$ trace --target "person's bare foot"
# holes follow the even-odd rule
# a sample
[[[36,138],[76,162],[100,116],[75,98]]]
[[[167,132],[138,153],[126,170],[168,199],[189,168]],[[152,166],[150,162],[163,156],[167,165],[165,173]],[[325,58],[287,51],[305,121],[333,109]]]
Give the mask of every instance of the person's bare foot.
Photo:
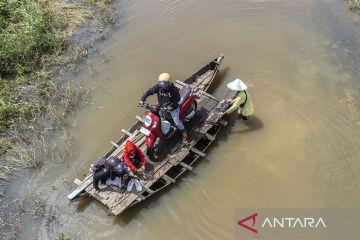
[[[186,132],[183,132],[183,142],[187,142],[188,140],[188,136]]]

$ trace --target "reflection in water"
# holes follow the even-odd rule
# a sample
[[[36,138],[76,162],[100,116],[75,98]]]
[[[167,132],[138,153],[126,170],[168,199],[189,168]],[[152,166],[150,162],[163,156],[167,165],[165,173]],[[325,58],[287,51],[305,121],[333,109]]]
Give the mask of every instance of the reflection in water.
[[[74,154],[64,163],[50,164],[17,188],[25,196],[32,192],[41,193],[57,216],[50,224],[33,227],[31,220],[26,221],[27,226],[21,238],[54,239],[61,231],[75,239],[234,239],[234,215],[237,208],[336,207],[359,207],[360,193],[359,163],[360,115],[357,103],[360,99],[358,67],[359,49],[355,47],[359,38],[359,28],[353,24],[345,5],[340,1],[310,1],[305,0],[283,1],[224,0],[220,2],[211,0],[189,1],[131,1],[123,0],[118,2],[126,14],[126,22],[103,47],[105,56],[96,57],[89,60],[97,71],[92,79],[85,70],[76,77],[85,81],[88,87],[98,89],[89,107],[79,111],[77,127],[69,130],[73,138]],[[223,69],[210,91],[219,98],[226,89],[226,83],[236,78],[242,79],[249,84],[255,107],[255,116],[245,124],[238,121],[223,131],[209,150],[207,157],[190,173],[172,187],[119,217],[106,217],[106,208],[95,201],[86,200],[76,207],[67,205],[65,198],[74,185],[70,184],[75,177],[81,178],[81,172],[86,172],[90,164],[109,147],[108,142],[117,138],[121,128],[125,128],[134,122],[133,116],[141,114],[141,110],[135,107],[142,92],[156,82],[156,77],[162,72],[170,72],[175,78],[183,79],[221,52],[225,54]],[[104,65],[103,57],[111,60]]]

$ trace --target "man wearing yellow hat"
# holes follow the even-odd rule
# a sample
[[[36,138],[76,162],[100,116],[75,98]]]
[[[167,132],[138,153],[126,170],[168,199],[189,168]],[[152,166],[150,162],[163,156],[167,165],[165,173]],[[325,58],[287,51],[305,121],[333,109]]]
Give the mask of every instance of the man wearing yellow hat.
[[[248,120],[249,116],[253,114],[254,112],[254,108],[249,92],[248,93],[246,84],[239,79],[237,79],[227,84],[229,85],[226,86],[231,90],[237,91],[237,95],[232,99],[228,99],[228,100],[231,104],[229,108],[226,111],[219,114],[221,118],[224,114],[229,114],[236,111],[237,110],[240,117],[244,120]]]
[[[184,126],[179,117],[180,110],[178,102],[181,100],[180,96],[179,89],[175,87],[173,83],[171,82],[171,78],[170,74],[166,73],[162,73],[159,77],[157,84],[150,88],[144,93],[139,102],[140,105],[143,105],[147,98],[147,97],[156,93],[159,101],[160,107],[165,108],[170,112],[176,126],[182,132],[183,136],[183,140],[186,141],[187,139],[187,134]]]

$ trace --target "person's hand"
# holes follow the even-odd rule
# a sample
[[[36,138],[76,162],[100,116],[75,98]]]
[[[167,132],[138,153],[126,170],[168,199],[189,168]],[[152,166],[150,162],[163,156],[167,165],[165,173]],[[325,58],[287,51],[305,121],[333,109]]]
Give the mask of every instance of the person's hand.
[[[223,112],[221,112],[217,115],[221,118],[226,114]]]
[[[174,108],[170,105],[168,106],[167,107],[167,111],[171,112],[173,109]]]
[[[137,169],[137,173],[142,173],[144,170],[144,166],[140,167],[142,168]]]
[[[139,103],[139,105],[143,107],[144,105],[144,101],[140,100]]]

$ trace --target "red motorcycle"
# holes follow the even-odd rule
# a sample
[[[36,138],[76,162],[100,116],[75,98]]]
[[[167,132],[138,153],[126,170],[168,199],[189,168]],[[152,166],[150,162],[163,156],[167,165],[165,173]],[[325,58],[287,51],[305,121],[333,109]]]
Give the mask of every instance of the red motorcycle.
[[[165,108],[160,108],[159,104],[152,104],[144,103],[143,107],[147,110],[144,114],[143,120],[143,125],[139,131],[146,135],[147,153],[151,160],[158,160],[160,156],[158,144],[159,140],[171,138],[177,130],[177,129],[174,125],[170,112]],[[182,122],[186,121],[190,121],[196,114],[197,108],[197,104],[196,99],[199,97],[195,94],[194,89],[188,87],[183,87],[180,91],[181,99],[179,103],[180,111],[179,115]]]

